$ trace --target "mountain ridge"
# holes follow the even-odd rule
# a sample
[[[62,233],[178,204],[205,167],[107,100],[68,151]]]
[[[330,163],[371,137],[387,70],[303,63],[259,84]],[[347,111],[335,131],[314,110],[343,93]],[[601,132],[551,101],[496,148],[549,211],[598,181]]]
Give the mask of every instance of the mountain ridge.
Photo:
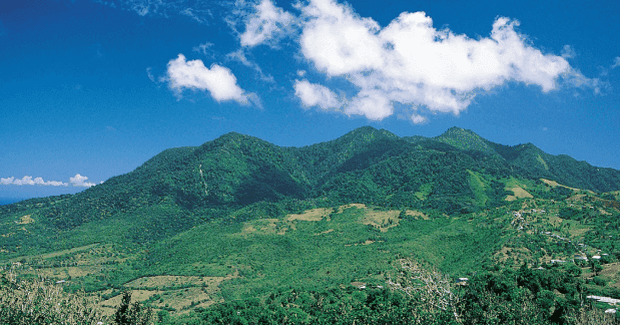
[[[300,211],[304,208],[340,205],[354,202],[394,208],[433,209],[445,214],[470,212],[501,205],[510,194],[507,183],[511,179],[537,180],[544,178],[572,187],[604,192],[620,189],[620,171],[608,168],[598,168],[565,156],[551,156],[531,144],[507,146],[487,141],[472,131],[454,127],[436,137],[399,137],[388,131],[367,126],[353,130],[336,139],[303,147],[281,147],[255,137],[232,132],[196,147],[184,147],[168,149],[150,159],[130,173],[113,177],[101,184],[74,195],[37,199],[32,202],[47,202],[33,214],[52,234],[78,229],[92,223],[112,222],[126,215],[146,214],[144,218],[129,220],[127,232],[137,229],[145,229],[175,217],[185,221],[166,231],[158,231],[153,240],[157,240],[196,225],[206,219],[218,218],[244,206],[266,203],[286,202],[289,211]],[[0,207],[0,214],[33,205],[26,201]]]

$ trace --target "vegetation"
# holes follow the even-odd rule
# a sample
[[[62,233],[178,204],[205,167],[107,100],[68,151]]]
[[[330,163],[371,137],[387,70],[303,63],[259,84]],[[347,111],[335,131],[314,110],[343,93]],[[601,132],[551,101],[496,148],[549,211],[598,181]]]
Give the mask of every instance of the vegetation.
[[[27,200],[0,207],[0,266],[4,267],[0,312],[8,323],[87,323],[78,319],[89,312],[95,320],[107,323],[214,324],[364,324],[369,323],[478,324],[483,323],[584,324],[595,319],[614,322],[615,316],[603,312],[612,306],[586,298],[591,295],[620,299],[620,217],[620,171],[594,167],[564,156],[551,156],[530,144],[511,147],[492,143],[470,131],[453,128],[437,138],[400,138],[386,131],[364,127],[335,140],[301,148],[282,148],[252,137],[231,133],[195,148],[177,148],[164,151],[129,174],[118,176],[78,194]],[[52,304],[34,308],[23,302],[44,297],[46,292],[56,292]]]

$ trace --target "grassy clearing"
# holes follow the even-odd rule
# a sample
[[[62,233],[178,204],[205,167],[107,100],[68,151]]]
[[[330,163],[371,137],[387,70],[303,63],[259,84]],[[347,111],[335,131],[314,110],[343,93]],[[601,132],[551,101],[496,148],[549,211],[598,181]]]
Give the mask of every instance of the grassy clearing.
[[[478,206],[484,206],[488,200],[488,197],[485,192],[486,187],[486,183],[482,176],[470,170],[467,170],[469,174],[469,182],[470,188],[474,194],[474,203]]]
[[[519,199],[528,198],[533,198],[533,196],[522,188],[517,186],[517,187],[508,188],[507,186],[506,190],[512,191],[514,195],[508,195],[505,199],[505,201],[514,201]]]
[[[549,168],[547,164],[544,160],[540,155],[537,155],[537,156],[536,160],[541,164],[542,164],[545,170],[549,170]]]
[[[176,290],[166,291],[157,302],[155,302],[154,306],[160,308],[165,308],[166,305],[175,306],[179,314],[189,313],[190,308],[201,306],[206,307],[218,302],[222,302],[221,298],[214,297],[215,291],[209,292],[209,288],[192,287]]]
[[[587,225],[583,225],[578,223],[574,223],[569,230],[569,234],[574,238],[579,239],[583,238],[584,234],[593,228]]]
[[[366,209],[366,205],[365,204],[353,203],[351,204],[343,205],[338,208],[338,213],[342,213],[345,210],[350,208],[365,209]]]
[[[368,225],[372,225],[374,227],[379,228],[381,232],[387,232],[389,228],[398,226],[400,220],[398,217],[401,212],[397,210],[383,211],[379,211],[371,210],[367,209],[363,218],[360,220],[362,224]]]
[[[270,234],[274,234],[279,233],[280,229],[278,229],[278,225],[281,221],[278,219],[261,219],[245,222],[243,228],[242,233],[245,234],[255,233]]]
[[[603,265],[603,269],[600,273],[600,275],[605,276],[611,279],[610,283],[608,285],[615,288],[620,288],[620,262],[615,262],[617,263],[612,263]]]
[[[406,210],[406,215],[414,217],[415,219],[419,219],[420,218],[424,220],[430,220],[430,217],[424,213],[419,211],[413,210]]]
[[[577,188],[573,188],[562,184],[560,184],[558,182],[542,178],[539,180],[553,188],[560,187],[564,188],[569,189],[576,192],[583,191]],[[593,192],[589,191],[587,192],[591,192],[591,193]]]
[[[27,214],[29,215],[25,215],[19,218],[19,221],[16,221],[16,223],[21,225],[33,223],[35,222],[34,219],[31,218],[31,215]]]
[[[149,301],[149,305],[156,309],[162,309],[173,308],[176,310],[175,314],[182,314],[187,313],[192,309],[198,307],[207,307],[215,303],[223,301],[220,294],[220,284],[224,281],[240,277],[237,273],[224,277],[179,276],[168,275],[145,277],[136,279],[125,284],[124,287],[132,293],[132,303],[136,301],[140,302]],[[109,315],[113,314],[121,301],[123,295],[119,295],[103,301],[99,304],[104,310]],[[109,294],[110,290],[101,292],[103,294]]]
[[[286,220],[291,221],[297,220],[308,221],[319,221],[327,217],[329,221],[329,216],[333,211],[333,209],[323,208],[318,208],[316,209],[308,210],[301,214],[292,214],[288,215]]]
[[[227,278],[223,277],[211,277],[189,276],[179,276],[163,275],[161,276],[142,277],[127,283],[123,286],[130,288],[157,287],[161,288],[170,287],[177,287],[185,285],[204,286],[204,285],[211,286],[216,286]]]
[[[47,278],[58,279],[77,278],[87,276],[91,274],[97,274],[101,272],[101,268],[97,266],[76,266],[74,267],[65,267],[47,268],[36,270],[31,273],[36,274]]]
[[[511,179],[506,180],[505,185],[505,190],[513,192],[513,195],[508,195],[505,199],[505,201],[514,201],[519,199],[530,198],[534,197],[528,192],[524,189],[532,185],[522,181],[518,180],[513,177],[509,178]]]
[[[556,227],[558,227],[562,225],[562,222],[563,224],[565,220],[559,217],[553,215],[549,215],[548,218],[548,222],[551,226]]]
[[[100,246],[100,244],[90,244],[92,245],[88,245],[74,248],[65,250],[58,251],[46,254],[35,256],[34,255],[33,259],[39,258],[44,259],[49,259],[60,256],[72,254],[83,251],[87,250]]]
[[[414,194],[417,198],[421,200],[425,200],[431,192],[432,190],[432,185],[429,183],[420,186],[419,191],[415,192]]]
[[[353,246],[364,245],[369,245],[374,243],[377,241],[371,240],[367,240],[362,243],[348,244],[343,245],[347,247]]]

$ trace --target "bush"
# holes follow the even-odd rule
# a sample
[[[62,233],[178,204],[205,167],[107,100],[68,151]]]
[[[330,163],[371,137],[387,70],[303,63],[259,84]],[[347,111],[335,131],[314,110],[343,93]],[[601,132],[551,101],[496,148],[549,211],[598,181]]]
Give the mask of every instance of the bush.
[[[592,278],[592,279],[595,284],[600,286],[604,286],[608,283],[609,279],[605,277],[600,276],[596,276]]]

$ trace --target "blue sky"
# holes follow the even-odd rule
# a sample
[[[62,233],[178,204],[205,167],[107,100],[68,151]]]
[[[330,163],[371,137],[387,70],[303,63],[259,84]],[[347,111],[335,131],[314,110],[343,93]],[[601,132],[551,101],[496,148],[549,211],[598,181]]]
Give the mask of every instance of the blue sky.
[[[132,170],[166,148],[199,145],[231,131],[252,135],[282,146],[303,146],[334,139],[358,127],[367,125],[388,130],[400,136],[437,136],[453,125],[471,130],[492,141],[509,145],[531,142],[550,154],[566,154],[597,166],[620,169],[620,51],[617,1],[522,1],[515,3],[496,1],[348,1],[317,0],[293,2],[264,0],[214,1],[192,0],[13,0],[0,6],[0,197],[27,197],[73,193]]]

